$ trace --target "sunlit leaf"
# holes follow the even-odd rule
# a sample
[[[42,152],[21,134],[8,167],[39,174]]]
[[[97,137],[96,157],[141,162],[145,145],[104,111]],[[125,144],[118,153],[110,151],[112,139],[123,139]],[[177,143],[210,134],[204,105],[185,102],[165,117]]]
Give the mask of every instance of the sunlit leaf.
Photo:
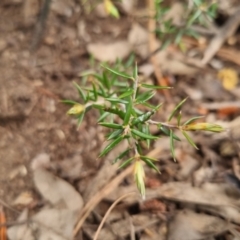
[[[78,115],[82,113],[85,109],[85,106],[80,104],[75,104],[74,106],[70,108],[67,112],[68,115]]]
[[[116,18],[119,18],[119,14],[118,10],[114,5],[111,0],[104,0],[104,5],[106,12],[110,15],[111,15]]]
[[[194,123],[182,126],[182,130],[188,131],[192,131],[201,130],[213,132],[221,132],[225,130],[223,127],[217,124],[208,123],[202,122],[204,123]]]

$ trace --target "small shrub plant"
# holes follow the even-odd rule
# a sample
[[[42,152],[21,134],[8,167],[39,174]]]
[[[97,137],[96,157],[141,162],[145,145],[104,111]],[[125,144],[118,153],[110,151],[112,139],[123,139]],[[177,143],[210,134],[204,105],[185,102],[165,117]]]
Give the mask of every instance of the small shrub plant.
[[[196,121],[202,117],[196,116],[182,123],[180,110],[186,99],[184,99],[177,105],[166,119],[166,123],[152,120],[153,115],[161,108],[162,104],[155,106],[151,104],[151,100],[159,89],[169,89],[169,87],[151,85],[139,81],[137,65],[134,67],[133,74],[130,75],[115,68],[111,68],[105,65],[101,74],[94,73],[90,73],[85,76],[89,83],[85,86],[81,86],[76,83],[74,83],[81,99],[81,103],[69,100],[62,101],[71,105],[68,114],[73,115],[77,118],[78,125],[80,125],[86,113],[92,109],[97,109],[99,112],[98,124],[111,130],[106,137],[107,145],[99,154],[100,158],[105,156],[124,140],[128,141],[128,147],[121,152],[113,161],[113,163],[121,161],[120,168],[124,168],[130,164],[134,165],[133,175],[138,189],[141,195],[145,197],[145,183],[144,185],[145,174],[143,165],[145,164],[158,172],[160,171],[156,165],[157,159],[151,158],[143,154],[143,142],[150,148],[151,142],[157,140],[160,136],[153,135],[148,127],[152,124],[157,126],[161,134],[169,138],[171,153],[175,160],[174,141],[180,141],[180,138],[175,134],[177,130],[181,132],[191,146],[198,148],[187,132],[190,131],[202,130],[214,132],[219,132],[224,131],[222,127],[216,124]],[[145,105],[146,111],[142,111],[140,107]],[[176,118],[176,124],[172,123],[172,118]]]

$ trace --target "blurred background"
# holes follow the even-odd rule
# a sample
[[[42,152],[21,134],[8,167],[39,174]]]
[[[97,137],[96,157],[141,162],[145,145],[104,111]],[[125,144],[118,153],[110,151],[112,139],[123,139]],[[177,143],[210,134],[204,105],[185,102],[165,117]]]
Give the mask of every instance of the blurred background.
[[[240,239],[239,191],[240,187],[240,161],[239,157],[240,121],[240,86],[239,82],[240,48],[240,2],[232,0],[221,1],[191,0],[182,1],[146,0],[1,0],[0,5],[0,206],[0,240],[18,240],[47,239],[57,240],[68,239],[93,239],[94,234],[106,211],[117,198],[128,192],[137,190],[131,173],[119,169],[110,161],[125,147],[121,145],[103,159],[96,159],[103,146],[106,130],[97,124],[98,112],[89,111],[78,129],[76,119],[65,114],[69,108],[60,101],[68,98],[81,103],[78,93],[72,84],[87,85],[87,79],[82,77],[87,71],[101,73],[103,62],[126,71],[131,70],[137,61],[141,81],[151,84],[169,86],[174,88],[168,91],[158,91],[153,100],[154,104],[164,103],[162,109],[156,113],[155,120],[166,121],[169,114],[182,99],[189,97],[182,109],[183,118],[188,119],[194,116],[204,116],[204,121],[219,124],[227,130],[222,133],[214,133],[194,132],[190,135],[200,150],[193,149],[185,139],[175,145],[176,163],[172,158],[168,138],[160,138],[145,152],[159,160],[157,164],[162,174],[146,169],[147,200],[143,202],[137,194],[122,200],[110,215],[98,239],[184,240],[211,239],[223,240]],[[151,130],[157,135],[156,128]]]

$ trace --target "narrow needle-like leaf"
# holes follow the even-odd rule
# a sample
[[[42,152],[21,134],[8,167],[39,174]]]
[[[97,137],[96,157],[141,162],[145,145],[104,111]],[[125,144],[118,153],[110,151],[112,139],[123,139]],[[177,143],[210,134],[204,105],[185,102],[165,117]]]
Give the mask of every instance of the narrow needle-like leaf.
[[[174,142],[173,134],[173,130],[170,130],[170,147],[173,159],[175,160],[173,161],[176,161],[175,157]]]
[[[114,140],[109,144],[106,146],[104,150],[100,153],[99,157],[101,157],[105,155],[109,152],[118,144],[123,140],[124,136],[120,135],[119,137]]]
[[[190,137],[185,131],[182,131],[182,133],[189,143],[190,145],[197,149],[198,149],[198,148],[191,138]]]
[[[131,132],[135,135],[139,137],[144,139],[148,139],[153,140],[158,139],[158,137],[152,135],[146,134],[142,132],[135,129],[131,129]]]
[[[176,106],[171,114],[168,119],[168,122],[171,121],[171,120],[179,108],[184,104],[187,99],[186,97],[184,100],[183,100]]]
[[[153,162],[146,158],[145,159],[141,158],[149,167],[154,169],[155,170],[159,173],[160,173],[159,169],[154,165],[156,164],[153,164]]]
[[[134,80],[133,77],[125,73],[120,72],[116,70],[110,68],[106,66],[101,65],[103,66],[102,67],[106,68],[106,69],[115,74],[122,77]]]

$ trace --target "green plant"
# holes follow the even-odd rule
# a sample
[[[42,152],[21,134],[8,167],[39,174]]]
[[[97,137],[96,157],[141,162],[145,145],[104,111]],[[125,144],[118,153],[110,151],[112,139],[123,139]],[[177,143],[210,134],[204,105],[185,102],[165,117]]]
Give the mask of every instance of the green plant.
[[[217,5],[216,1],[202,0],[192,0],[188,1],[188,5],[185,3],[184,10],[184,16],[177,16],[178,20],[174,22],[172,15],[176,16],[177,15],[182,15],[176,9],[176,13],[172,14],[169,19],[167,16],[172,7],[167,5],[167,1],[161,0],[155,0],[155,7],[156,11],[155,18],[158,24],[156,29],[156,33],[162,42],[162,48],[166,48],[169,44],[173,43],[181,46],[181,41],[183,36],[186,35],[191,36],[197,38],[199,37],[198,31],[206,31],[205,27],[213,28],[214,24],[213,23],[215,18],[217,14]]]
[[[145,176],[143,163],[159,172],[158,167],[154,164],[157,160],[143,155],[142,143],[145,143],[150,148],[151,142],[159,138],[159,136],[152,135],[149,128],[151,124],[156,125],[162,135],[169,137],[172,155],[175,160],[174,141],[180,141],[180,138],[175,134],[175,130],[179,130],[191,145],[196,148],[197,147],[186,131],[204,130],[206,131],[219,132],[223,131],[222,127],[218,125],[203,122],[203,124],[195,121],[202,117],[194,117],[182,123],[181,118],[181,107],[187,99],[182,100],[173,110],[165,122],[152,121],[152,116],[160,109],[162,104],[155,106],[149,102],[155,94],[157,89],[169,89],[169,87],[149,85],[139,81],[137,65],[135,67],[132,75],[119,71],[120,64],[117,69],[112,69],[107,66],[103,66],[102,74],[91,73],[86,75],[90,83],[85,87],[80,87],[76,82],[74,84],[83,102],[79,103],[69,100],[62,101],[73,106],[67,113],[75,116],[78,120],[78,125],[80,125],[86,112],[94,108],[98,110],[100,114],[98,121],[99,124],[111,130],[105,139],[110,142],[99,155],[100,158],[107,154],[125,139],[128,141],[128,148],[123,150],[120,155],[113,159],[113,163],[122,161],[119,168],[123,168],[130,164],[134,164],[134,177],[138,188],[142,196],[145,196],[145,189],[144,180]],[[177,120],[177,124],[172,124],[171,121],[175,116]],[[139,106],[143,106],[149,110],[144,111],[140,110]]]

